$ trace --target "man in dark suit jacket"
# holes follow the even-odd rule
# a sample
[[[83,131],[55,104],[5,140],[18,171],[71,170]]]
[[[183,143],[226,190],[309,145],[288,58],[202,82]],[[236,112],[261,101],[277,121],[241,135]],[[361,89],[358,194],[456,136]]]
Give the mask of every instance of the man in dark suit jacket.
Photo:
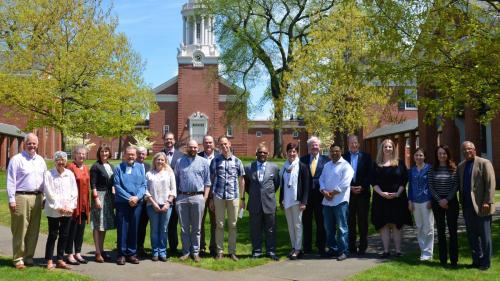
[[[348,139],[348,145],[349,151],[343,155],[343,158],[350,163],[355,172],[351,184],[350,193],[348,226],[349,230],[349,252],[363,255],[366,251],[367,247],[368,225],[368,218],[370,199],[370,179],[372,164],[372,160],[370,154],[363,152],[359,150],[359,144],[357,136],[351,135]],[[357,228],[359,232],[359,246],[356,246],[357,234]]]
[[[178,159],[182,158],[184,154],[175,148],[175,142],[176,144],[175,138],[173,133],[169,132],[164,135],[164,147],[165,147],[162,151],[167,155],[167,159],[168,163],[174,171],[177,163]],[[178,221],[178,217],[177,213],[175,209],[175,199],[171,206],[172,210],[171,215],[168,226],[168,237],[169,249],[171,253],[175,255],[177,252],[177,248],[179,240],[178,239],[177,229]]]
[[[474,144],[470,141],[466,141],[462,144],[462,148],[465,159],[458,166],[458,179],[460,196],[469,244],[472,251],[472,266],[484,270],[488,270],[491,265],[492,244],[491,231],[491,224],[492,216],[495,212],[495,185],[496,187],[494,168],[489,160],[476,156],[476,152]]]
[[[308,253],[312,252],[312,221],[314,216],[316,224],[316,245],[320,255],[325,256],[326,252],[325,251],[326,237],[323,218],[322,205],[323,196],[319,190],[319,176],[320,178],[324,166],[329,160],[327,156],[320,155],[320,148],[321,142],[317,137],[313,136],[307,141],[309,153],[301,158],[299,160],[309,168],[311,178],[309,179],[310,185],[307,207],[304,211],[302,216],[303,222],[303,246],[304,252]]]
[[[209,200],[206,201],[204,212],[201,223],[200,248],[200,254],[206,254],[205,229],[205,222],[206,214],[209,213],[210,223],[210,239],[209,250],[211,255],[215,257],[217,253],[215,238],[215,231],[216,227],[215,214],[214,210],[210,210],[209,205]],[[203,144],[204,150],[198,153],[198,155],[206,159],[207,159],[209,166],[212,160],[219,154],[215,149],[215,145],[213,137],[209,135],[205,135],[203,139]],[[211,198],[212,194],[211,192],[208,197]]]
[[[149,219],[147,212],[146,204],[146,200],[143,200],[143,204],[141,212],[139,224],[138,228],[137,241],[137,255],[140,257],[145,257],[146,255],[144,248],[144,244],[146,233],[147,226]],[[147,149],[144,147],[136,147],[137,154],[136,163],[142,165],[144,169],[144,176],[151,168],[151,164],[144,162],[144,161],[147,156]]]
[[[245,190],[249,195],[247,207],[250,214],[250,229],[252,244],[252,257],[257,258],[262,256],[262,232],[265,231],[266,245],[266,251],[268,256],[274,260],[279,260],[275,253],[276,241],[276,222],[275,218],[276,210],[276,193],[280,183],[279,170],[276,164],[267,161],[268,155],[267,147],[263,144],[259,144],[256,153],[257,161],[252,162],[250,166],[246,167],[245,178]]]

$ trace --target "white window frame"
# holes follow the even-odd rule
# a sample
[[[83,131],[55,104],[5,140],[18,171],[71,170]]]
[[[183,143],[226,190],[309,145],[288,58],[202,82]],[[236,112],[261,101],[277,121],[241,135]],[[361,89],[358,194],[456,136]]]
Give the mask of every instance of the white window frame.
[[[418,97],[417,94],[417,90],[414,88],[405,88],[404,91],[405,100],[404,101],[404,109],[407,110],[417,110],[416,102]],[[406,98],[408,98],[411,100],[406,100]]]
[[[226,129],[226,137],[233,137],[233,129],[232,125],[228,125]]]
[[[163,135],[165,135],[170,132],[169,125],[164,125],[163,128]]]
[[[299,132],[297,131],[293,131],[292,136],[294,138],[298,138],[299,136]]]
[[[259,137],[257,138],[262,137],[262,131],[256,131],[256,137]]]

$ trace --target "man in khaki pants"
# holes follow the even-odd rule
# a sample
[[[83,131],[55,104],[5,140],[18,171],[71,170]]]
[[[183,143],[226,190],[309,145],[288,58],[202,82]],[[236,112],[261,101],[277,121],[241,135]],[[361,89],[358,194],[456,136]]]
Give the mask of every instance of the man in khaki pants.
[[[221,137],[218,142],[219,146],[220,154],[213,159],[210,166],[212,188],[210,194],[212,202],[209,203],[210,208],[215,207],[216,227],[216,238],[217,252],[216,259],[223,259],[224,239],[224,227],[225,213],[227,209],[227,217],[229,234],[228,241],[228,252],[229,256],[233,261],[237,261],[236,250],[236,241],[237,229],[236,225],[239,207],[244,208],[245,204],[244,181],[243,177],[245,173],[241,160],[234,156],[231,152],[231,144],[227,137]]]
[[[38,238],[42,205],[43,191],[43,175],[47,168],[44,159],[36,153],[38,145],[38,139],[36,135],[30,133],[26,135],[24,143],[25,150],[11,158],[8,168],[7,177],[7,189],[11,219],[11,229],[13,237],[12,243],[13,249],[13,260],[14,266],[18,269],[24,269],[26,265],[33,265],[33,258]]]

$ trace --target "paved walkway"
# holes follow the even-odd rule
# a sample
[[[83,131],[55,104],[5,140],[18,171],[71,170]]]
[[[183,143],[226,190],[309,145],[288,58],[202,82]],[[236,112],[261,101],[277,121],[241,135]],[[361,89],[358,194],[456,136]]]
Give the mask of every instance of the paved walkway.
[[[98,280],[146,281],[151,280],[163,280],[172,278],[176,280],[234,280],[243,281],[264,280],[268,281],[281,280],[343,280],[354,274],[373,267],[382,262],[378,257],[377,253],[381,248],[381,242],[377,235],[369,237],[369,248],[366,255],[362,257],[352,256],[341,263],[335,260],[323,259],[313,256],[307,256],[303,259],[295,261],[285,260],[247,269],[235,271],[213,271],[171,262],[164,263],[144,260],[138,265],[127,264],[123,266],[119,266],[114,263],[98,264],[92,261],[85,265],[73,266],[73,271],[90,276]],[[0,255],[7,256],[12,256],[11,243],[11,233],[9,228],[5,226],[0,226]],[[403,252],[411,252],[419,248],[414,235],[415,231],[411,228],[404,228]],[[40,235],[35,257],[44,257],[44,249],[47,235]],[[93,246],[84,244],[82,251],[91,259],[93,251]],[[39,258],[34,260],[38,264],[45,264],[44,258]],[[459,221],[459,231],[464,231],[463,222]],[[500,216],[500,209],[497,209],[496,217]]]

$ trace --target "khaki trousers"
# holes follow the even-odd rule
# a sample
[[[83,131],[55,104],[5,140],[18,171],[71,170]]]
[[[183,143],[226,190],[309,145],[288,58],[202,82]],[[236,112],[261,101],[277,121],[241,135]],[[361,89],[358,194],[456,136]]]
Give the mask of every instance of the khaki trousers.
[[[34,195],[25,195],[19,194],[15,196],[16,204],[16,208],[15,212],[11,212],[11,230],[13,238],[12,240],[13,254],[13,260],[14,264],[23,262],[23,259],[31,260],[34,255],[37,243],[39,233],[41,212],[42,208],[42,194]]]
[[[224,249],[224,228],[225,212],[227,208],[227,216],[229,236],[228,237],[228,254],[236,254],[236,245],[237,227],[236,227],[239,208],[239,199],[229,200],[219,199],[214,197],[214,201],[216,221],[216,237],[217,253],[223,253]]]

